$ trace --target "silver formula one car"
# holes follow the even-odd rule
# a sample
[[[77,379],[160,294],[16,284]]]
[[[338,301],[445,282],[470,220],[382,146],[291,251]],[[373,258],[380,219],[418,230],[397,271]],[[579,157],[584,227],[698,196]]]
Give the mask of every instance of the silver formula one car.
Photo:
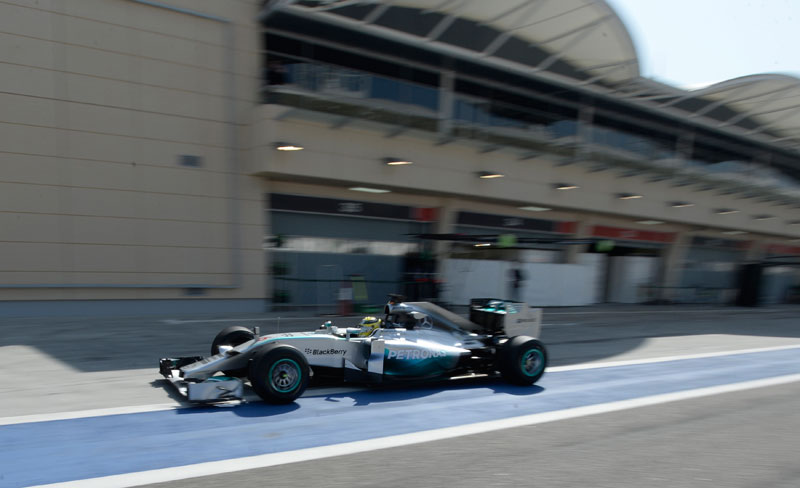
[[[532,385],[543,375],[547,362],[547,351],[538,338],[540,327],[540,310],[532,310],[525,304],[493,299],[472,299],[469,320],[429,302],[404,302],[402,297],[393,294],[385,308],[385,319],[370,318],[361,322],[367,326],[340,329],[327,322],[315,331],[261,335],[258,331],[239,326],[231,326],[221,331],[213,341],[209,357],[164,358],[160,360],[160,373],[169,380],[192,402],[216,402],[239,399],[243,397],[243,378],[247,379],[256,393],[265,401],[278,404],[292,402],[303,393],[312,377],[333,377],[342,381],[373,384],[400,381],[436,380],[461,376],[498,374],[513,384]]]

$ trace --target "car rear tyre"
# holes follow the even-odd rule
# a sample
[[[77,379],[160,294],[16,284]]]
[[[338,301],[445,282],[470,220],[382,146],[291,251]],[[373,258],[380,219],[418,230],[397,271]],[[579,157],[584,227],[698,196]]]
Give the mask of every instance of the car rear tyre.
[[[264,401],[274,404],[284,404],[292,402],[303,393],[309,383],[310,371],[309,366],[304,356],[295,348],[291,346],[274,344],[263,347],[252,358],[249,369],[248,378],[254,390]]]
[[[220,346],[234,347],[256,338],[253,331],[242,326],[229,326],[218,333],[211,345],[211,355],[220,354]],[[246,376],[248,372],[247,368],[242,368],[238,369],[222,371],[225,375],[235,377],[242,377]]]
[[[545,347],[539,340],[524,336],[517,336],[508,340],[499,352],[498,364],[501,375],[507,381],[513,384],[527,386],[531,385],[540,379],[544,372],[547,364],[547,353]]]

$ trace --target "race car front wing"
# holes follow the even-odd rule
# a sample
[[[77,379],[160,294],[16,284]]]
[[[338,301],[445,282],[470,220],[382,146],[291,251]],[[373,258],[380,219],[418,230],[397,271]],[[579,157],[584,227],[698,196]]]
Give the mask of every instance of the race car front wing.
[[[181,367],[203,360],[203,357],[193,356],[191,357],[165,358],[159,359],[159,371],[177,390],[183,396],[191,402],[204,403],[222,402],[243,399],[243,382],[238,378],[226,376],[213,376],[204,380],[188,380],[183,377]]]

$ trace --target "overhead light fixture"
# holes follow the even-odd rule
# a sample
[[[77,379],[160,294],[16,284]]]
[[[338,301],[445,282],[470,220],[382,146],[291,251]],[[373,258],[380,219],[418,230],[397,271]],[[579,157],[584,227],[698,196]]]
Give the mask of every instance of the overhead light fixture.
[[[275,149],[281,151],[299,151],[305,148],[302,146],[284,142],[278,142],[274,144]]]
[[[479,178],[484,179],[488,179],[501,178],[505,176],[504,174],[495,172],[483,171],[481,171],[476,173]]]
[[[643,198],[643,195],[638,194],[626,193],[618,193],[617,196],[618,199],[624,200],[639,199]]]
[[[413,164],[413,162],[408,160],[405,160],[401,158],[384,158],[383,161],[385,165],[392,166],[396,166],[409,165]]]
[[[670,205],[673,208],[684,208],[691,207],[695,206],[695,204],[688,202],[671,202]]]
[[[518,207],[518,209],[523,210],[535,212],[541,212],[553,210],[551,208],[534,206],[521,206],[523,207]]]
[[[738,230],[732,230],[730,231],[726,231],[722,232],[723,234],[730,235],[741,235],[746,234],[749,232]]]
[[[569,183],[555,183],[552,187],[558,190],[568,190],[577,189],[581,188],[577,185],[576,185]]]
[[[474,247],[490,247],[491,245],[491,243],[477,243],[479,244],[474,244]]]
[[[718,215],[725,215],[738,213],[741,211],[734,209],[729,209],[723,208],[721,209],[716,209],[715,212]]]
[[[770,220],[775,218],[774,216],[765,214],[760,214],[762,215],[756,215],[752,217],[756,220],[762,221],[765,220]]]
[[[388,193],[391,191],[390,190],[374,188],[366,187],[350,187],[349,190],[370,193]]]
[[[642,220],[636,222],[637,224],[650,225],[657,225],[665,223],[663,221],[653,220]]]

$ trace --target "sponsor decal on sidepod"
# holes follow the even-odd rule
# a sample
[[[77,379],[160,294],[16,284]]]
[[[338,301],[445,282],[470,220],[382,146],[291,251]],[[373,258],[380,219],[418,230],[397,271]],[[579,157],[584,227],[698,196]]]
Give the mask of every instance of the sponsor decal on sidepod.
[[[344,349],[332,349],[334,348],[326,349],[321,349],[323,350],[317,349],[305,348],[304,352],[307,355],[344,355],[347,351]]]
[[[387,350],[387,359],[410,360],[435,358],[448,356],[445,351],[436,351],[413,349],[401,349],[397,350]]]

